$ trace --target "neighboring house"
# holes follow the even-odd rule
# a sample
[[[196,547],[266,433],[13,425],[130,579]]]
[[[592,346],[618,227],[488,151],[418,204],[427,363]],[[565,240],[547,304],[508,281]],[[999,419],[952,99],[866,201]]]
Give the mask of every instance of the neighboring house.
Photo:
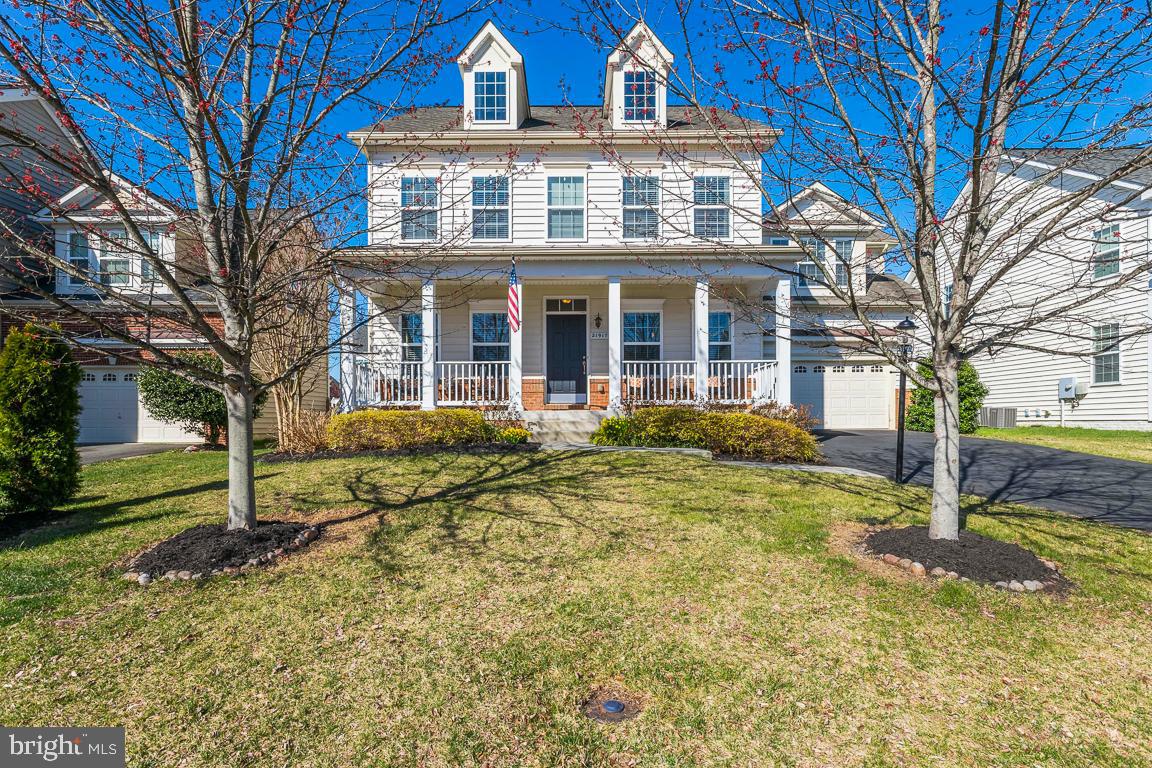
[[[183,312],[164,283],[156,278],[150,262],[126,240],[122,221],[103,197],[84,184],[68,190],[51,208],[41,208],[31,220],[48,231],[58,259],[89,275],[88,280],[57,270],[51,289],[74,304],[82,304],[93,315],[112,326],[129,331],[133,338],[145,338],[156,347],[174,350],[207,349],[205,338],[192,334],[178,321]],[[82,363],[80,434],[81,443],[140,442],[200,442],[200,436],[154,418],[139,400],[136,381],[139,366],[124,359],[147,356],[90,323],[67,318],[48,299],[25,295],[7,297],[2,304],[17,316],[39,315],[46,322],[59,321],[80,344],[74,355]],[[134,220],[148,239],[151,249],[169,264],[180,283],[192,286],[199,266],[191,250],[196,247],[196,236],[187,227],[185,214],[174,204],[113,175]],[[319,384],[306,395],[306,408],[327,410],[326,367],[322,360],[316,365]],[[254,425],[257,438],[276,435],[276,413],[270,401]],[[204,297],[202,309],[220,331],[211,301]],[[0,323],[0,336],[18,322],[6,316]],[[114,288],[125,300],[114,300],[101,287]],[[135,307],[127,303],[128,297],[139,303]]]
[[[1015,409],[1018,424],[1058,425],[1145,430],[1152,429],[1152,336],[1152,292],[1147,271],[1137,280],[1120,286],[1014,340],[1017,346],[977,356],[972,360],[989,391],[984,406]],[[1093,291],[1152,261],[1152,170],[1144,170],[1117,182],[1079,206],[1078,219],[1055,228],[1059,236],[1040,254],[1012,270],[987,298],[979,327],[1012,322],[996,315],[999,307],[1028,305],[1029,297],[1053,296],[1059,300]],[[1036,188],[1016,205],[1019,211],[1031,210],[1082,185],[1117,172],[1138,149],[1100,150],[1067,168],[1068,155],[1057,150],[1009,150],[1000,173],[1016,177],[1008,181],[1031,184]],[[1061,399],[1058,389],[1062,380],[1074,379],[1080,393],[1073,399]],[[1056,180],[1045,180],[1055,168],[1066,168]]]
[[[745,167],[760,168],[762,150],[777,138],[774,129],[719,110],[706,113],[668,103],[666,83],[674,57],[644,24],[637,25],[608,60],[602,105],[547,106],[530,103],[524,58],[489,21],[459,54],[463,106],[417,108],[352,133],[368,164],[369,244],[346,252],[346,273],[365,299],[344,301],[344,328],[352,333],[356,314],[367,310],[366,331],[352,334],[341,355],[342,408],[384,406],[505,405],[529,411],[550,408],[603,408],[626,402],[796,402],[809,404],[826,427],[888,427],[893,423],[894,379],[891,367],[852,342],[850,316],[805,266],[802,248],[764,228],[762,197],[748,174],[714,144],[720,121],[760,140],[740,157]],[[840,273],[895,323],[904,317],[901,280],[868,270],[888,243],[877,223],[819,184],[790,202],[790,214],[816,221],[838,247],[820,257],[853,265]],[[508,327],[508,275],[514,256],[519,283],[514,289],[522,325]],[[655,132],[681,148],[683,161],[674,162],[650,139]],[[750,303],[777,307],[766,316],[748,310]],[[637,62],[662,62],[654,71]]]

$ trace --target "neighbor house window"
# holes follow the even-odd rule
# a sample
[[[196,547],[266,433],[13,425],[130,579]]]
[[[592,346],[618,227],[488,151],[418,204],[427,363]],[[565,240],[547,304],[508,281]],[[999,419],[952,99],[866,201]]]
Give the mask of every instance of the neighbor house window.
[[[423,341],[422,326],[422,313],[403,313],[400,318],[401,356],[402,361],[416,362],[422,360],[422,345]]]
[[[654,72],[648,70],[624,71],[624,119],[629,122],[652,121],[656,120],[656,77]]]
[[[148,231],[143,233],[147,241],[150,253],[141,255],[140,264],[140,271],[142,282],[150,282],[156,279],[154,271],[152,258],[159,259],[163,258],[162,249],[162,234],[155,231]]]
[[[89,242],[86,235],[78,232],[72,232],[69,237],[68,259],[71,267],[82,275],[80,276],[69,275],[69,285],[82,285],[86,282],[83,276],[88,273],[91,267]]]
[[[709,345],[709,360],[732,360],[732,315],[728,312],[710,312],[708,319]]]
[[[657,176],[625,176],[622,181],[623,207],[623,235],[625,239],[647,240],[657,238],[659,233],[659,186]]]
[[[623,356],[625,361],[654,361],[661,359],[661,312],[624,312],[623,317]]]
[[[775,246],[788,246],[791,241],[787,236],[779,234],[768,234],[765,238],[768,245]]]
[[[584,229],[585,179],[581,176],[557,176],[547,178],[547,237],[554,240],[573,239],[584,239]]]
[[[833,243],[836,253],[836,259],[834,267],[834,272],[837,286],[843,288],[848,286],[849,282],[849,266],[851,262],[852,252],[854,241],[850,239],[836,239]]]
[[[1120,354],[1119,350],[1120,332],[1120,326],[1116,323],[1110,323],[1093,327],[1093,363],[1092,380],[1094,384],[1118,383],[1120,379]]]
[[[474,120],[482,122],[502,122],[507,120],[507,76],[505,72],[475,72],[474,94],[475,98],[474,111]]]
[[[1118,224],[1114,224],[1094,232],[1093,279],[1099,279],[1118,274],[1120,270],[1120,228]]]
[[[438,239],[438,188],[436,179],[427,177],[404,177],[401,181],[401,239],[408,241],[426,241]]]
[[[700,176],[693,179],[694,220],[694,233],[696,237],[706,239],[727,239],[730,235],[730,212],[728,206],[730,202],[730,181],[728,177],[712,176]]]
[[[485,177],[472,179],[472,210],[473,214],[472,235],[473,239],[502,240],[509,239],[510,204],[509,183],[507,177]]]
[[[506,312],[477,312],[472,314],[472,360],[477,361],[510,361],[510,335]]]
[[[109,232],[102,244],[100,263],[100,275],[101,283],[108,286],[125,286],[131,283],[131,256],[126,233],[122,231]]]

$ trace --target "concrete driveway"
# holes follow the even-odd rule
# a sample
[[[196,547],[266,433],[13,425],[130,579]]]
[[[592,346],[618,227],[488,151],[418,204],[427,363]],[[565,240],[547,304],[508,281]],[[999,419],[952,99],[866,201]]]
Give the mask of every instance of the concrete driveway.
[[[963,438],[961,444],[961,487],[964,492],[985,497],[991,500],[1023,503],[1117,525],[1152,531],[1152,465],[1017,443],[976,438]],[[894,470],[896,435],[895,431],[865,431],[845,432],[829,431],[818,434],[822,449],[831,464],[867,470],[892,478]],[[905,477],[907,482],[930,486],[932,477],[932,434],[908,432],[905,446]]]
[[[82,466],[110,460],[155,454],[172,450],[183,450],[188,444],[146,443],[113,443],[111,444],[102,444],[80,445],[79,450]]]

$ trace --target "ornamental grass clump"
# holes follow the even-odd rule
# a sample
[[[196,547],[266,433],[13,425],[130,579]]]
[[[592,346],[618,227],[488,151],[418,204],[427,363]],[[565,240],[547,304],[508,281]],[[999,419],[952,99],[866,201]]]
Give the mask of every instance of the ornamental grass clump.
[[[480,412],[466,409],[441,409],[430,411],[368,410],[336,415],[330,420],[328,428],[328,442],[331,450],[347,452],[371,450],[399,450],[439,446],[458,446],[493,442],[497,438],[496,429],[486,422]]]
[[[822,459],[814,436],[795,424],[749,412],[721,411],[704,411],[689,407],[659,406],[638,409],[629,415],[606,418],[590,439],[595,445],[704,448],[718,454],[763,461],[809,463]]]

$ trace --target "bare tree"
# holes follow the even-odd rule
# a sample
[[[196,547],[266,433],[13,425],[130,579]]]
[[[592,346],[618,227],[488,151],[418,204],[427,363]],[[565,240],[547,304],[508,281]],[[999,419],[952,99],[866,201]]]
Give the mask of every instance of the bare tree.
[[[128,351],[115,351],[122,360],[161,366],[221,391],[229,411],[229,528],[252,528],[256,523],[252,430],[253,401],[264,391],[281,387],[326,354],[330,344],[327,333],[298,345],[281,359],[274,376],[258,377],[254,359],[260,336],[274,330],[297,295],[291,286],[305,282],[312,286],[332,270],[333,255],[353,233],[283,256],[285,239],[359,206],[364,192],[355,157],[341,138],[340,109],[358,103],[383,116],[403,109],[449,57],[453,26],[485,5],[485,0],[448,6],[439,0],[391,0],[386,3],[353,3],[346,0],[235,0],[211,4],[182,0],[163,5],[97,0],[60,4],[47,0],[22,3],[22,17],[0,17],[0,77],[47,103],[64,138],[0,121],[0,143],[35,157],[88,187],[125,232],[113,246],[142,263],[150,280],[126,285],[106,273],[81,267],[32,240],[7,221],[0,221],[0,238],[11,240],[22,259],[4,259],[0,267],[34,302],[5,299],[0,309],[10,315],[43,320],[45,306],[62,321],[72,344],[109,354],[92,336],[123,343]],[[195,367],[171,354],[158,338],[174,333],[199,338],[224,361],[223,374]],[[29,178],[21,192],[40,196],[52,215],[96,241],[111,237]],[[154,248],[147,234],[163,211],[172,215],[170,225],[190,258],[168,259]],[[139,199],[120,176],[163,190],[170,202]],[[89,290],[65,296],[51,289],[55,274]]]
[[[760,254],[734,253],[819,284],[842,303],[853,327],[841,329],[859,349],[881,355],[935,395],[935,457],[930,537],[957,539],[960,525],[957,371],[961,361],[1015,347],[1083,357],[1092,349],[1090,322],[1102,301],[1145,284],[1152,266],[1146,236],[1127,243],[1124,262],[1102,282],[1088,232],[1105,222],[1147,215],[1152,115],[1152,19],[1149,6],[1113,0],[1084,4],[1039,0],[1016,3],[995,0],[973,15],[967,4],[928,0],[744,0],[676,5],[682,63],[669,77],[669,93],[695,107],[734,169],[753,180],[765,199],[766,227],[803,249],[808,273]],[[868,290],[872,272],[907,270],[912,287],[905,310],[918,318],[932,375],[924,377],[893,342],[893,329],[876,320]],[[636,20],[628,3],[583,2],[577,30],[610,48],[617,46]],[[860,259],[836,253],[834,223],[863,216],[883,230],[892,248]],[[807,208],[794,202],[817,181],[836,186],[845,199]],[[665,132],[653,128],[651,140],[660,144],[669,163],[691,163]],[[748,128],[741,117],[778,128],[779,141]],[[1125,337],[1148,332],[1147,318],[1125,330]],[[748,146],[761,148],[750,162]]]

